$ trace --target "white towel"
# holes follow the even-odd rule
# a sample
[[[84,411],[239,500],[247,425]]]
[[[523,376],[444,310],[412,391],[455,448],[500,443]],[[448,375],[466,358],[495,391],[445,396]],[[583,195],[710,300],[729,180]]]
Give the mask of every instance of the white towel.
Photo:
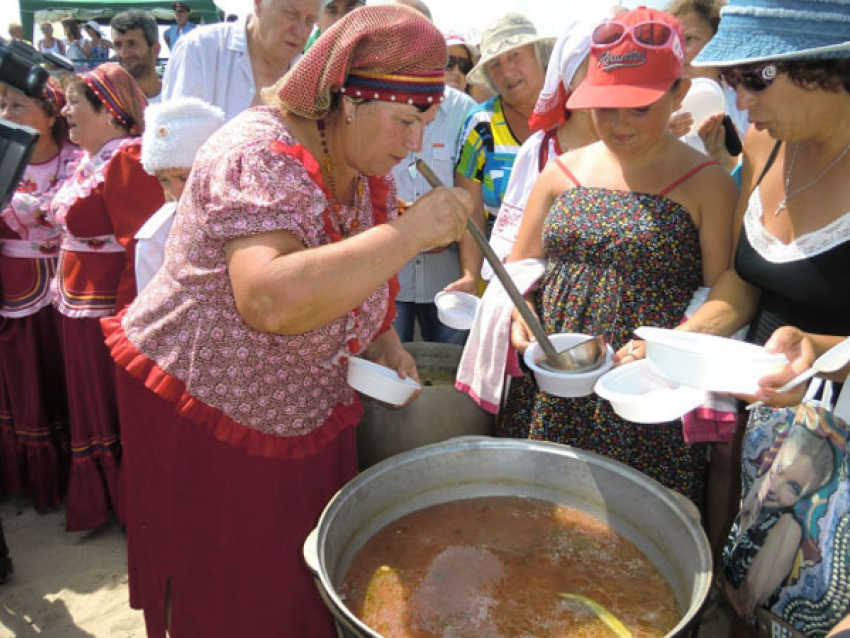
[[[505,383],[505,373],[508,368],[509,356],[517,356],[510,346],[511,317],[514,306],[508,294],[498,280],[494,278],[488,286],[479,305],[459,364],[455,386],[459,390],[466,393],[482,408],[494,414],[499,411]],[[539,259],[526,259],[504,265],[520,293],[525,294],[535,286],[545,271],[546,261]]]

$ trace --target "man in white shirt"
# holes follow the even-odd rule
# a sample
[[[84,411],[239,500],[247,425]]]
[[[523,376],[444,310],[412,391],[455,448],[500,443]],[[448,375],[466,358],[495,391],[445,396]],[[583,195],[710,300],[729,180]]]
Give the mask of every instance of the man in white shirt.
[[[222,109],[227,121],[254,104],[259,104],[259,91],[272,84],[282,77],[296,61],[303,48],[317,18],[320,0],[254,0],[254,14],[235,23],[223,23],[196,29],[180,38],[166,69],[163,86],[163,101],[178,97],[197,97]]]
[[[131,10],[116,14],[111,21],[112,40],[116,58],[119,63],[135,80],[150,102],[155,103],[160,101],[162,83],[156,72],[156,65],[160,49],[157,24],[153,17],[141,11]]]
[[[454,243],[441,251],[420,253],[403,267],[398,276],[400,289],[396,302],[397,315],[394,326],[402,341],[413,341],[414,326],[418,321],[423,340],[463,345],[468,333],[447,327],[438,320],[434,296],[448,285],[461,277],[461,266],[458,244]],[[459,138],[467,113],[477,104],[468,95],[447,86],[444,101],[439,105],[437,115],[425,128],[421,150],[412,153],[393,169],[399,197],[412,204],[430,190],[430,186],[415,168],[416,159],[423,159],[446,185],[454,185],[454,164],[458,158]]]

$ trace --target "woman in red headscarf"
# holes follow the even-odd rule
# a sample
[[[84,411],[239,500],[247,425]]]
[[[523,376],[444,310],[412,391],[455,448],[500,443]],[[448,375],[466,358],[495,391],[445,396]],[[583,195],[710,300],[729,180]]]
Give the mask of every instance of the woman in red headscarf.
[[[121,445],[115,393],[114,368],[103,342],[99,319],[123,309],[135,296],[134,235],[148,217],[163,204],[163,193],[155,177],[147,174],[140,162],[143,110],[148,101],[131,76],[116,63],[106,63],[87,73],[72,77],[67,84],[67,104],[62,111],[68,121],[71,139],[86,152],[73,175],[54,197],[51,209],[52,220],[62,231],[55,304],[61,316],[61,332],[66,370],[71,429],[72,463],[67,497],[66,520],[68,530],[92,529],[106,522],[111,505],[119,521],[124,522],[118,479]]]
[[[293,70],[263,94],[268,105],[250,109],[220,128],[199,152],[178,208],[162,269],[123,315],[103,324],[118,369],[124,439],[131,605],[144,608],[148,636],[197,636],[335,636],[334,627],[302,560],[301,547],[328,500],[357,471],[354,427],[363,409],[346,380],[348,358],[359,355],[416,378],[416,367],[392,327],[396,272],[418,252],[459,239],[472,203],[461,190],[436,188],[398,217],[391,168],[422,144],[423,127],[433,118],[443,93],[446,49],[441,33],[417,12],[397,4],[361,8],[343,17],[311,47]]]
[[[32,98],[4,84],[0,84],[0,117],[17,124],[29,126],[40,133],[30,161],[8,207],[0,213],[0,316],[3,322],[0,337],[0,397],[8,400],[8,411],[0,419],[0,493],[23,493],[32,497],[37,512],[59,508],[67,480],[69,458],[67,402],[58,328],[58,316],[51,304],[51,290],[59,247],[59,230],[48,220],[48,210],[53,197],[72,172],[83,151],[69,142],[67,122],[60,113],[65,104],[64,94],[56,80],[49,78],[40,97]]]

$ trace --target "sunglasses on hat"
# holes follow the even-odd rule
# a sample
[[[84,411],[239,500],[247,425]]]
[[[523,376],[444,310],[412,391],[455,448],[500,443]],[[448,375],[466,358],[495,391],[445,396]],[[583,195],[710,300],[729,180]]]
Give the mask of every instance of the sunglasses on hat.
[[[760,92],[765,90],[771,86],[777,75],[777,68],[775,64],[771,63],[754,67],[734,67],[721,69],[720,73],[721,79],[732,89],[736,91],[739,85],[751,92]]]
[[[465,75],[469,73],[473,67],[471,60],[465,58],[452,56],[450,54],[444,70],[449,71],[456,66]]]
[[[626,25],[612,19],[599,25],[593,31],[591,37],[592,44],[598,48],[609,48],[619,45],[629,34],[633,41],[643,46],[651,48],[663,48],[669,45],[671,41],[675,36],[674,30],[666,23],[655,21],[649,21],[631,25]]]

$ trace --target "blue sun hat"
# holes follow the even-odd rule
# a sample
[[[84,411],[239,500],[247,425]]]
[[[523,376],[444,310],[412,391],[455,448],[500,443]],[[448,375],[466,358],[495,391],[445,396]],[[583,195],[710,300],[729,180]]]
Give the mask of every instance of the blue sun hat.
[[[850,0],[732,0],[721,9],[719,31],[700,52],[692,64],[696,66],[720,67],[745,65],[767,61],[850,58]]]

